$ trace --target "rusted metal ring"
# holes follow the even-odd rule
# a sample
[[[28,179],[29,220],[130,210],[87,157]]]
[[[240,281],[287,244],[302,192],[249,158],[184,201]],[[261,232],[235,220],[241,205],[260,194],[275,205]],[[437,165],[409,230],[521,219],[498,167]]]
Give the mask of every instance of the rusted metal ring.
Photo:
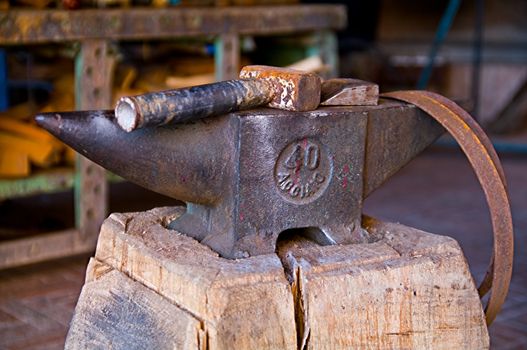
[[[492,144],[478,123],[462,108],[448,99],[438,94],[427,91],[421,91],[421,93],[429,96],[446,105],[462,119],[472,130],[476,135],[481,143],[486,149],[494,164],[506,189],[507,187],[505,175],[497,154]],[[482,297],[486,295],[490,290],[492,285],[493,271],[493,257],[492,257],[484,277],[478,288],[479,295]]]
[[[478,289],[481,297],[490,290],[490,295],[485,310],[486,321],[489,326],[495,318],[506,298],[512,273],[513,251],[513,230],[511,212],[504,173],[497,155],[490,141],[475,121],[460,107],[452,101],[436,93],[420,91],[400,91],[381,94],[381,97],[399,100],[413,104],[428,114],[441,124],[454,138],[458,143],[470,162],[484,191],[489,208],[493,230],[494,240],[493,254],[488,272]]]

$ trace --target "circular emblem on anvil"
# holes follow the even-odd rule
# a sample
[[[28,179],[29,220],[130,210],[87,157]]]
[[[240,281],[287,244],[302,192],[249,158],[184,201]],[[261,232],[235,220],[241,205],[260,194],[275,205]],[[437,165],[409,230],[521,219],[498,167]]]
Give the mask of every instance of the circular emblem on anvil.
[[[292,142],[283,149],[278,157],[275,165],[274,174],[275,183],[281,196],[288,201],[300,204],[306,204],[313,201],[322,195],[328,186],[332,175],[332,162],[324,146],[312,139],[307,138]]]

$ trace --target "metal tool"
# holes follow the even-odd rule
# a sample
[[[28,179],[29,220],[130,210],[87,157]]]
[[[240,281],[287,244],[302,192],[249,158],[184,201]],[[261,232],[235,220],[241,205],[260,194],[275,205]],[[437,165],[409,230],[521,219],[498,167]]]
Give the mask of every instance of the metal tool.
[[[170,227],[198,239],[226,257],[237,258],[274,252],[277,236],[287,229],[306,228],[317,242],[324,244],[365,242],[370,238],[360,226],[363,199],[438,137],[444,131],[437,123],[413,106],[386,101],[376,106],[326,107],[307,112],[293,112],[271,109],[260,109],[233,113],[189,123],[141,129],[128,133],[116,125],[112,111],[77,112],[41,115],[36,118],[38,123],[82,154],[122,177],[152,190],[187,202],[187,213],[171,223]]]
[[[115,111],[117,122],[124,130],[129,131],[148,126],[157,126],[172,123],[179,123],[190,120],[195,120],[215,115],[267,105],[274,108],[296,111],[306,111],[315,109],[319,106],[321,79],[316,74],[299,71],[292,69],[264,66],[245,66],[240,73],[241,80],[232,80],[192,87],[151,93],[135,96],[121,98],[118,102]]]
[[[361,227],[362,201],[366,197],[443,133],[442,125],[458,140],[474,167],[488,199],[495,236],[495,243],[492,268],[479,289],[481,296],[493,287],[486,311],[488,324],[493,320],[506,295],[511,274],[512,248],[512,227],[503,171],[490,142],[469,115],[452,102],[438,95],[424,92],[399,92],[382,95],[387,98],[405,101],[412,104],[383,100],[378,105],[322,107],[312,111],[296,112],[277,109],[255,109],[224,114],[213,118],[189,117],[192,122],[140,129],[133,132],[126,132],[117,125],[113,111],[96,111],[42,114],[36,117],[38,123],[82,154],[122,177],[152,190],[187,202],[187,212],[167,226],[195,238],[228,258],[239,258],[274,252],[278,234],[291,229],[303,229],[305,234],[321,244],[367,243],[373,238]],[[334,93],[322,95],[336,104],[369,104],[349,97],[354,95],[340,82],[331,85]]]
[[[357,105],[359,100],[361,105],[378,105],[379,89],[377,84],[356,79],[350,79],[338,78],[336,79],[330,79],[322,82],[321,91],[321,105],[327,106],[336,105],[344,106]]]

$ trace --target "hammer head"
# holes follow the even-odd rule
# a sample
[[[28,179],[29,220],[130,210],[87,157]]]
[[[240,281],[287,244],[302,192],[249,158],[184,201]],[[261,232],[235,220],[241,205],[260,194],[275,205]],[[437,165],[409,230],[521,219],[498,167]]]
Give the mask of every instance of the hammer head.
[[[246,66],[240,71],[240,79],[264,79],[270,82],[274,90],[274,95],[268,106],[274,108],[292,111],[307,111],[314,110],[320,105],[321,84],[321,80],[319,76],[313,73],[308,73],[292,69],[256,65]]]

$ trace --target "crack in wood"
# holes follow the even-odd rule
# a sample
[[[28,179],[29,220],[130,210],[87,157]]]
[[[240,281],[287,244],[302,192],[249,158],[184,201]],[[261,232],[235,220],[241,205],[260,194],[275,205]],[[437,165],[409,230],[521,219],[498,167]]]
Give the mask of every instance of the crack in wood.
[[[308,314],[307,291],[305,288],[305,282],[306,282],[301,263],[295,258],[291,251],[284,249],[280,249],[284,246],[278,243],[277,254],[282,264],[286,278],[290,284],[294,303],[294,316],[298,350],[302,350],[307,349],[310,337],[310,327],[308,321]]]

